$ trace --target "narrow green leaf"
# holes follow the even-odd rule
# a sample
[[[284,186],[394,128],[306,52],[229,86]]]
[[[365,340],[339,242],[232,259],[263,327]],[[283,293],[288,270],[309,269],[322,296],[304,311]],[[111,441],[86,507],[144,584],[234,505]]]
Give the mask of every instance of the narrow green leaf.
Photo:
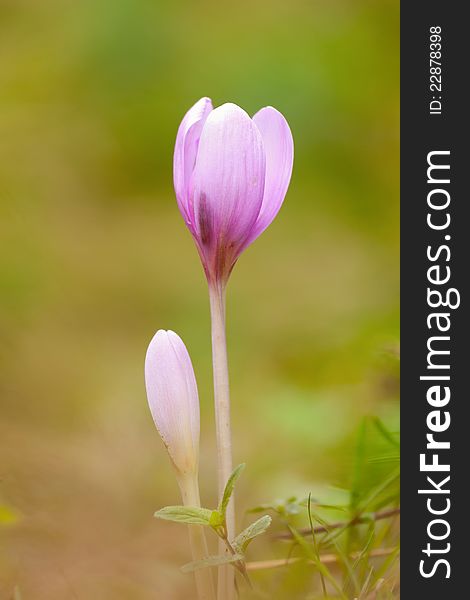
[[[363,484],[365,468],[365,464],[367,459],[366,447],[367,427],[368,422],[367,417],[364,417],[361,422],[358,433],[355,451],[352,486],[350,492],[350,501],[349,508],[352,515],[355,511],[364,493]]]
[[[269,515],[265,515],[250,525],[244,530],[239,534],[235,538],[232,543],[233,546],[237,551],[244,552],[251,540],[265,532],[271,524],[272,519]]]
[[[316,567],[332,585],[343,600],[347,600],[346,596],[341,589],[336,580],[326,565],[324,565],[315,553],[313,548],[300,534],[296,529],[288,525],[288,528],[306,558],[313,562]]]
[[[241,473],[245,467],[245,462],[236,467],[230,476],[226,484],[223,495],[222,499],[219,505],[218,510],[222,515],[225,520],[226,510],[230,499],[233,493],[234,488],[235,484]]]
[[[332,544],[335,549],[339,559],[353,580],[355,578],[349,558],[344,551],[339,543],[337,543],[336,538],[349,528],[350,524],[348,522],[342,527],[335,530],[330,529],[329,523],[323,519],[317,514],[312,511],[312,516],[318,523],[324,527],[326,531],[326,535],[321,542],[323,546],[326,546]]]
[[[372,421],[374,425],[381,435],[391,444],[397,447],[400,447],[400,443],[396,438],[397,434],[393,432],[389,431],[382,421],[377,417],[372,417]]]
[[[213,511],[204,508],[181,506],[168,506],[161,509],[154,514],[155,517],[160,519],[187,524],[204,525],[209,525]]]
[[[398,557],[400,553],[400,547],[396,547],[391,553],[384,561],[380,567],[378,568],[374,574],[374,578],[376,582],[385,575],[385,574]]]
[[[345,580],[343,584],[343,590],[348,591],[351,581],[354,586],[355,590],[354,597],[360,595],[360,591],[359,582],[356,576],[356,572],[360,563],[368,557],[371,546],[375,536],[375,521],[371,520],[369,527],[369,536],[367,541],[364,547],[361,551],[359,555],[354,562],[349,573]]]
[[[341,505],[336,505],[319,503],[315,503],[315,507],[320,509],[336,511],[344,513],[348,513],[348,507]]]
[[[313,541],[314,552],[315,552],[317,558],[317,562],[320,563],[321,561],[317,542],[315,532],[312,515],[311,504],[311,494],[309,494],[308,499],[308,515],[309,523]],[[321,582],[323,594],[324,597],[327,597],[325,578],[322,572],[319,571]]]
[[[225,564],[230,564],[244,559],[243,555],[239,554],[231,555],[233,554],[224,554],[226,555],[210,556],[201,560],[188,563],[181,567],[181,571],[185,573],[193,572],[200,569],[204,568],[217,566]]]
[[[377,464],[394,463],[398,463],[400,459],[400,455],[398,454],[394,454],[390,453],[388,454],[384,454],[376,456],[369,458],[368,462],[371,464]]]
[[[387,478],[381,482],[374,488],[372,490],[366,498],[362,500],[360,505],[358,507],[357,514],[366,510],[373,510],[377,509],[378,501],[383,494],[391,485],[395,483],[400,484],[400,468],[398,467],[393,470]],[[394,497],[398,496],[396,493]]]

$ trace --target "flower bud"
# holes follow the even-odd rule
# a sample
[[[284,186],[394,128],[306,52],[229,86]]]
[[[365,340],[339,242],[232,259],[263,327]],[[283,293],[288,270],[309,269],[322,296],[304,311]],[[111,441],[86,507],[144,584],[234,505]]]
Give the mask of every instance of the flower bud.
[[[209,98],[202,98],[186,114],[179,128],[174,152],[174,183],[179,209],[195,241],[209,282],[225,283],[236,261],[245,248],[255,240],[269,225],[278,213],[284,199],[291,177],[293,161],[293,140],[287,121],[277,110],[271,107],[262,108],[252,119],[237,105],[228,103],[214,109]]]
[[[171,331],[159,330],[152,339],[148,348],[145,361],[145,378],[148,401],[155,425],[167,449],[171,459],[179,475],[196,474],[198,469],[200,424],[198,390],[190,357],[182,340],[177,334]]]

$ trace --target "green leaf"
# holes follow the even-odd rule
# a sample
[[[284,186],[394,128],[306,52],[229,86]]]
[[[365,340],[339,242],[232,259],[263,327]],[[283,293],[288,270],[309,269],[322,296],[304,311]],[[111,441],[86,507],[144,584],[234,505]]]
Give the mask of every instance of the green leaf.
[[[309,523],[313,541],[314,552],[315,552],[318,562],[321,562],[318,545],[315,534],[315,530],[313,522],[311,506],[311,493],[309,493],[308,500],[308,504],[307,506]],[[325,578],[322,572],[319,570],[321,582],[323,594],[325,597],[327,594],[326,589]]]
[[[239,554],[231,555],[233,554],[224,554],[226,555],[210,556],[201,560],[188,563],[181,567],[181,572],[187,573],[195,571],[204,568],[216,566],[233,563],[238,561],[243,560],[243,555]]]
[[[222,499],[219,505],[218,510],[225,520],[226,510],[230,499],[233,493],[234,488],[235,484],[241,473],[245,467],[245,462],[236,467],[230,476],[225,486],[225,487]]]
[[[205,508],[181,506],[168,506],[161,509],[154,514],[155,517],[160,519],[187,524],[202,525],[210,525],[210,523],[213,511]]]
[[[335,511],[343,513],[347,513],[349,510],[349,508],[345,506],[340,504],[336,505],[332,504],[328,504],[316,502],[312,499],[311,502],[311,506],[315,505],[314,506],[319,509]],[[306,502],[302,501],[301,506],[308,508],[308,498],[304,501]]]
[[[317,568],[335,589],[343,600],[347,600],[347,598],[337,583],[335,578],[329,570],[327,566],[323,564],[316,554],[312,545],[310,545],[296,529],[288,525],[288,528],[306,558],[313,562]]]
[[[377,417],[372,417],[372,421],[376,428],[387,441],[394,446],[399,447],[401,443],[396,438],[397,434],[388,430],[384,423]]]
[[[236,551],[244,552],[251,540],[265,532],[271,524],[272,519],[269,515],[265,515],[250,525],[244,530],[239,534],[235,538],[232,543],[233,546]]]
[[[367,419],[365,416],[361,422],[357,439],[355,451],[354,461],[352,486],[350,492],[350,501],[349,508],[353,515],[364,493],[364,482],[365,466],[367,458],[366,444],[367,432]]]
[[[400,459],[400,455],[398,454],[389,453],[371,457],[368,461],[371,464],[378,464],[395,463],[399,463]]]

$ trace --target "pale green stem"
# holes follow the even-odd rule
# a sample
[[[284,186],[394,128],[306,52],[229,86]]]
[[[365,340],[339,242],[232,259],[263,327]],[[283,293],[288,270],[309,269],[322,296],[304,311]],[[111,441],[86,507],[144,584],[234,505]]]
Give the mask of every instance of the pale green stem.
[[[229,384],[225,324],[225,287],[221,285],[209,285],[211,316],[212,346],[215,409],[218,467],[218,482],[219,502],[222,497],[225,485],[233,470],[232,459]],[[219,567],[218,574],[218,600],[232,600],[234,596],[234,571],[230,564]],[[233,494],[226,512],[227,536],[229,540],[233,539],[235,532],[235,516],[234,499]],[[219,551],[222,555],[226,550],[224,542],[219,540]]]
[[[197,474],[188,474],[177,476],[184,506],[189,506],[200,507],[200,498]],[[203,527],[198,525],[188,525],[189,532],[190,546],[193,560],[196,561],[209,557],[207,544]],[[211,568],[204,568],[195,571],[195,578],[198,600],[215,600],[215,592]]]

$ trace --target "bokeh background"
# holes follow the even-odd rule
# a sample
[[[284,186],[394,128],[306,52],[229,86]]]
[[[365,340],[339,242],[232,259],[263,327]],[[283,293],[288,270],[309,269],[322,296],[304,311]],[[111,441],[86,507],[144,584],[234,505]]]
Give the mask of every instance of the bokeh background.
[[[312,493],[326,503],[350,487],[355,439],[363,416],[374,414],[391,428],[397,427],[398,263],[399,0],[265,0],[247,2],[127,0],[0,0],[0,516],[0,597],[42,600],[191,599],[192,580],[177,569],[189,559],[184,528],[151,518],[157,507],[178,502],[178,491],[166,456],[149,415],[143,381],[143,361],[147,345],[157,328],[172,328],[182,336],[193,358],[202,401],[202,492],[204,504],[215,505],[216,496],[208,302],[204,277],[195,248],[178,211],[172,187],[172,151],[177,128],[185,111],[201,96],[211,96],[215,105],[233,100],[252,114],[267,103],[281,110],[291,125],[295,142],[295,166],[289,193],[277,220],[239,260],[228,288],[228,334],[236,462],[248,463],[238,490],[239,519],[245,523],[244,509],[275,498]],[[250,557],[267,559],[273,552],[266,542],[255,542]]]

